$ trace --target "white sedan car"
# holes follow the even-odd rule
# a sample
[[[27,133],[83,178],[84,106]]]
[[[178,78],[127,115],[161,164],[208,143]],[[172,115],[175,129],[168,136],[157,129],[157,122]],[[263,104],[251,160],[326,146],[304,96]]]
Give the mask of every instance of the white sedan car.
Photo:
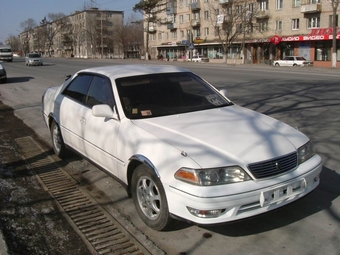
[[[197,62],[198,63],[209,62],[209,58],[203,56],[199,56],[195,55],[196,56],[192,56],[192,58],[188,58],[187,61]]]
[[[79,71],[59,87],[51,87],[43,94],[42,107],[43,118],[50,131],[54,151],[61,158],[68,155],[68,149],[73,149],[124,184],[128,195],[132,197],[137,211],[143,221],[150,227],[157,230],[171,228],[174,219],[182,219],[199,224],[212,224],[238,220],[270,211],[297,200],[315,189],[319,183],[319,176],[322,169],[322,160],[315,152],[309,138],[297,130],[277,120],[237,105],[227,98],[225,90],[219,91],[206,81],[188,70],[172,66],[152,65],[123,65],[92,68]]]
[[[313,66],[313,61],[307,60],[304,57],[300,56],[287,56],[280,60],[275,60],[273,63],[274,66]]]

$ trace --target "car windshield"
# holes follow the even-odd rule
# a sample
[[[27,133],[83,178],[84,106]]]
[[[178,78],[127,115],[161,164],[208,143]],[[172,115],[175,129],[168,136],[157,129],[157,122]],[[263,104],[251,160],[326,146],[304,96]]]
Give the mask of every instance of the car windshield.
[[[122,105],[126,116],[131,119],[135,119],[155,117],[209,109],[231,105],[232,104],[219,94],[206,82],[197,76],[189,72],[182,72],[180,73],[168,73],[136,76],[116,79],[116,83]]]
[[[40,58],[40,54],[29,54],[29,58]]]

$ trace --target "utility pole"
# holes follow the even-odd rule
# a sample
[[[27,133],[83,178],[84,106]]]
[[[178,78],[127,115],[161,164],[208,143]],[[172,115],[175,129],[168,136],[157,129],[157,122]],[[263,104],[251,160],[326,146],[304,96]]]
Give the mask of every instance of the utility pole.
[[[339,0],[330,0],[332,1],[333,15],[333,22],[332,26],[333,30],[332,47],[332,68],[336,68],[337,66],[337,25],[336,21],[337,21],[336,17],[338,5],[339,4]]]

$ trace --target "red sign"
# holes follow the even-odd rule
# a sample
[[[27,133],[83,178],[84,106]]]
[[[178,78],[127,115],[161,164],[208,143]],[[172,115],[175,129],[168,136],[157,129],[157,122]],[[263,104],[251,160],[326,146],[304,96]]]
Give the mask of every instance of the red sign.
[[[281,42],[282,38],[276,35],[274,36],[270,39],[271,42],[275,44],[279,44]]]
[[[333,38],[333,28],[314,28],[309,35],[299,36],[291,36],[281,37],[282,41],[305,41],[324,40],[332,40]],[[337,31],[337,39],[340,39],[340,28],[338,28]]]

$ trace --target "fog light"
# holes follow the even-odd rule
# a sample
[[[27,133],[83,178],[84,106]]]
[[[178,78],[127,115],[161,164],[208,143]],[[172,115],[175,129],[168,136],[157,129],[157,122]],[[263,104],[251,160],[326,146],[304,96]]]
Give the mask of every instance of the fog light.
[[[197,217],[204,218],[216,218],[220,216],[225,213],[226,209],[222,209],[206,210],[202,210],[196,209],[189,207],[187,207],[188,211],[193,215]]]

